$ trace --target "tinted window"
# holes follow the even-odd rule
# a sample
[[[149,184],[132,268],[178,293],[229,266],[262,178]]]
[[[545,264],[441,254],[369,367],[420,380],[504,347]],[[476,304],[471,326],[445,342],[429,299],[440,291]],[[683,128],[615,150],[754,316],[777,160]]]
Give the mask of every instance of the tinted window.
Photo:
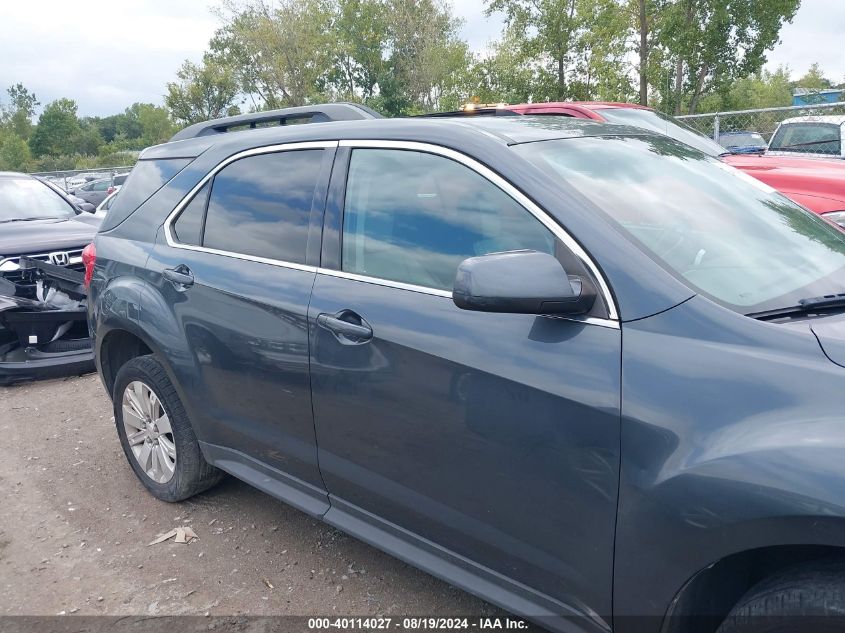
[[[141,160],[134,166],[121,190],[121,194],[114,202],[101,226],[101,231],[107,231],[117,226],[189,163],[191,159],[180,159]]]
[[[203,219],[205,214],[206,205],[210,188],[210,184],[206,183],[200,190],[180,213],[175,222],[170,226],[175,240],[183,244],[196,245],[201,244],[201,236]]]
[[[306,249],[309,217],[324,151],[318,149],[282,152],[243,158],[225,167],[214,178],[208,208],[203,243],[205,247],[296,263],[304,263]]]
[[[650,256],[692,288],[737,311],[751,313],[795,306],[800,299],[845,292],[845,240],[841,231],[751,177],[668,137],[597,137],[547,141],[516,146],[514,150],[581,192],[616,222],[627,235]]]
[[[839,155],[841,151],[840,125],[815,122],[806,123],[794,123],[782,125],[777,131],[769,148],[771,150],[791,152],[820,153]]]
[[[93,191],[106,191],[111,185],[111,180],[101,180],[100,181],[96,181],[92,183],[88,188],[88,190]]]
[[[457,266],[465,258],[495,252],[520,249],[530,249],[554,254],[555,240],[552,234],[533,216],[500,189],[472,170],[450,159],[420,152],[374,149],[355,149],[352,154],[346,195],[342,255],[342,269],[350,272],[449,291],[453,286]]]

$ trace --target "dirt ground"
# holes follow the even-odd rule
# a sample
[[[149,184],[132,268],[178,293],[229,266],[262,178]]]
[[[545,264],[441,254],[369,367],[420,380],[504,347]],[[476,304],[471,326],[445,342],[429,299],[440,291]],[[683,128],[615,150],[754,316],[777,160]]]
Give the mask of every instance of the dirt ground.
[[[127,465],[117,439],[110,404],[96,374],[0,389],[0,615],[285,615],[504,615],[497,609],[336,530],[230,477],[211,491],[180,504],[160,503],[145,491]],[[156,536],[179,525],[191,527],[200,538],[188,544],[165,543],[147,546]]]

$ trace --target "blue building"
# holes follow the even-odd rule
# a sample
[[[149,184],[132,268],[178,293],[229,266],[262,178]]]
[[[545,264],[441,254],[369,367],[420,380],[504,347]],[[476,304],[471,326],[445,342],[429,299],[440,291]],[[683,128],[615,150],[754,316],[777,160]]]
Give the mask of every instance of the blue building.
[[[836,103],[843,100],[843,93],[845,93],[845,89],[839,88],[835,88],[819,90],[814,90],[803,88],[795,88],[793,91],[793,106],[797,106],[824,103]]]

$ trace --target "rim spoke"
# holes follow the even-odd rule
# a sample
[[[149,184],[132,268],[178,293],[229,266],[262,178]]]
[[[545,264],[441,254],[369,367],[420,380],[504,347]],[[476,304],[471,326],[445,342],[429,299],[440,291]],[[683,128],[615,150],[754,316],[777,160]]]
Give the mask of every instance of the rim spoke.
[[[142,443],[146,437],[146,433],[144,430],[140,430],[140,431],[131,435],[127,434],[127,441],[129,442],[130,446],[134,446]]]
[[[157,448],[158,458],[164,481],[168,480],[173,474],[175,467],[175,463],[170,461],[168,454],[164,445],[161,442]]]
[[[150,399],[151,391],[144,383],[136,382],[136,393],[146,415],[148,419],[152,418],[151,404]]]
[[[139,453],[138,458],[138,462],[144,472],[148,473],[150,469],[151,455],[151,447],[149,443],[145,443],[142,447]]]
[[[131,389],[127,388],[125,392],[125,396],[124,400],[129,403],[130,407],[134,410],[136,417],[143,420],[145,416],[144,415],[143,407],[134,390],[134,385]]]
[[[176,457],[176,451],[174,443],[163,435],[158,437],[159,444],[162,448],[164,454],[168,456],[170,460],[175,461]]]
[[[145,429],[146,425],[143,419],[137,415],[132,407],[125,404],[123,406],[123,421],[125,426],[139,430]]]
[[[162,414],[159,418],[155,420],[155,423],[159,433],[163,435],[165,434],[172,433],[172,430],[169,418],[162,408]]]
[[[154,420],[160,416],[160,410],[159,401],[155,393],[150,390],[148,393],[149,409],[149,413],[150,419]]]
[[[159,452],[157,446],[151,446],[151,465],[149,473],[150,477],[156,481],[160,481],[161,477],[160,458]]]

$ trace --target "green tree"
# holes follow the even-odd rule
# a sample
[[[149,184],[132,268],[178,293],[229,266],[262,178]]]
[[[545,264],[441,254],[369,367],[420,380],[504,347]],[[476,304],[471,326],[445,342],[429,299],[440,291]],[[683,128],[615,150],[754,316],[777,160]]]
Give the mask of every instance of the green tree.
[[[618,98],[627,98],[632,92],[626,59],[632,30],[629,8],[620,0],[487,0],[487,15],[497,11],[504,12],[507,27],[520,41],[519,46],[525,58],[538,68],[536,93],[539,98],[548,100],[589,99],[596,96]]]
[[[29,139],[29,147],[34,156],[73,154],[76,150],[74,143],[78,138],[82,130],[77,115],[77,105],[72,99],[62,98],[47,104],[40,116],[38,123]]]
[[[483,103],[519,103],[537,100],[534,93],[536,78],[536,70],[524,53],[520,34],[514,32],[513,28],[506,28],[500,41],[494,42],[484,56],[476,60],[471,68],[471,96]]]
[[[32,118],[39,103],[35,95],[28,90],[23,84],[18,83],[6,89],[11,101],[8,106],[3,107],[1,117],[3,124],[11,128],[12,132],[22,139],[27,140],[32,132]]]
[[[31,154],[26,141],[16,134],[10,131],[4,131],[0,136],[0,170],[19,171],[28,171],[31,163]]]
[[[793,19],[801,0],[756,0],[752,3],[732,0],[673,0],[664,10],[660,37],[668,59],[672,60],[674,68],[674,85],[671,96],[677,113],[685,105],[690,113],[694,113],[702,96],[710,92],[724,91],[735,79],[748,76],[758,71],[765,61],[765,53],[778,42],[780,30],[784,23]]]
[[[234,105],[238,94],[238,88],[233,70],[206,56],[202,64],[198,65],[186,60],[176,75],[180,81],[167,84],[166,105],[175,120],[187,124],[220,117],[237,111]]]
[[[138,111],[138,120],[142,130],[141,143],[144,147],[153,145],[164,142],[175,133],[176,127],[171,119],[167,110],[162,107],[148,104],[139,104]]]

